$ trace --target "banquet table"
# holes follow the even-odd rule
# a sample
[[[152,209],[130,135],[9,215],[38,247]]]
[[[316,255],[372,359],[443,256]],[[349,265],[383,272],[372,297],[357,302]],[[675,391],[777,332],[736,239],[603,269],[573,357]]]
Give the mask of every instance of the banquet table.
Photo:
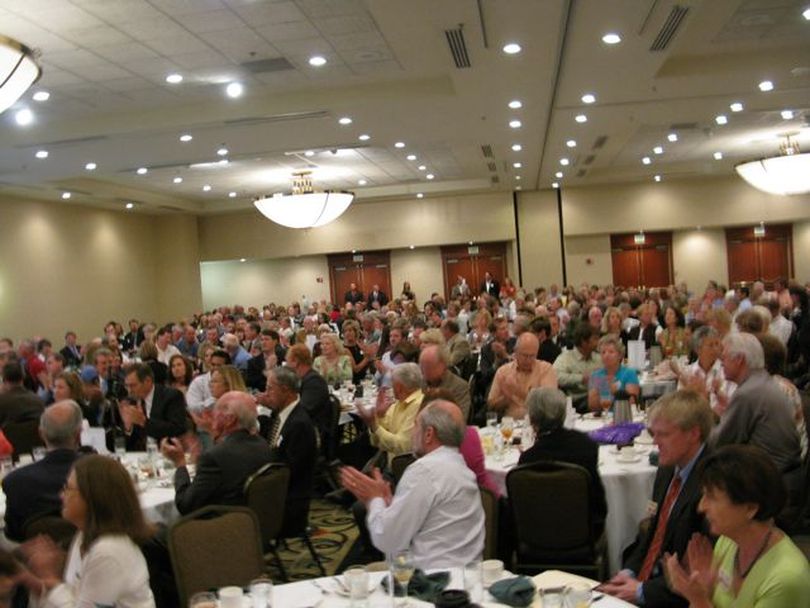
[[[647,515],[648,502],[652,494],[653,484],[657,468],[649,464],[649,454],[654,448],[650,445],[635,445],[639,458],[634,462],[621,462],[616,447],[604,445],[599,448],[598,468],[605,491],[608,510],[605,527],[608,549],[609,567],[611,574],[621,569],[621,553],[634,539],[637,533],[638,525]],[[492,453],[486,456],[485,467],[493,480],[506,496],[506,477],[508,472],[516,466],[521,453],[519,447],[512,446],[500,457]],[[604,420],[587,414],[583,419],[577,420],[574,426],[576,430],[587,432],[597,429],[605,424]]]

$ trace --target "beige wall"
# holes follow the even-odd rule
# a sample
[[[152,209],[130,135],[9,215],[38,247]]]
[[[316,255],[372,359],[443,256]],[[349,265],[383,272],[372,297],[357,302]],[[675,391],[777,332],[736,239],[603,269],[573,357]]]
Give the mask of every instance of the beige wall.
[[[158,321],[188,313],[200,307],[195,217],[170,218],[95,209],[62,203],[0,199],[0,334],[15,338],[45,336],[61,347],[65,329],[75,329],[83,341],[100,334],[105,322],[111,319],[123,321],[132,316]]]
[[[398,296],[401,292],[403,281],[409,281],[419,303],[426,301],[432,292],[444,293],[444,288],[441,255],[439,247],[425,247],[412,250],[408,249],[391,250],[391,274],[393,295]]]
[[[675,270],[674,279],[678,283],[685,281],[691,290],[697,291],[702,290],[709,280],[715,280],[721,283],[728,283],[728,269],[726,247],[725,232],[722,228],[681,231],[674,231],[673,236],[673,265]]]
[[[810,282],[810,220],[802,222],[798,222],[794,224],[793,237],[795,277],[803,283]]]
[[[602,285],[612,283],[612,265],[609,235],[595,235],[591,236],[566,236],[565,240],[566,252],[566,265],[568,284],[575,285],[583,283]]]
[[[559,221],[557,207],[556,191],[542,191],[521,193],[519,197],[518,210],[520,237],[520,252],[522,261],[523,285],[529,288],[562,282],[562,258],[559,240]]]

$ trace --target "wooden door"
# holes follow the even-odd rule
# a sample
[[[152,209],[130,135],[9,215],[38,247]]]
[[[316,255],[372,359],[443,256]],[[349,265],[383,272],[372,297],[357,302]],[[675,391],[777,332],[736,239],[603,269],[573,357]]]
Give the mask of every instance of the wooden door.
[[[612,249],[613,284],[619,286],[636,286],[641,284],[641,279],[639,257],[638,251],[633,249],[619,249]]]
[[[330,289],[333,303],[343,304],[345,294],[349,289],[351,283],[355,283],[358,289],[367,297],[375,284],[391,299],[390,255],[389,251],[347,254],[336,254],[327,256],[330,274]]]
[[[644,243],[636,243],[634,233],[617,234],[611,235],[611,247],[614,285],[641,287],[649,288],[666,286],[672,284],[673,269],[672,262],[672,232],[652,232],[644,234]]]
[[[743,281],[753,281],[758,276],[758,272],[756,254],[756,244],[752,241],[745,241],[727,237],[727,252],[729,276],[729,280],[731,284]]]
[[[471,294],[477,295],[481,283],[484,279],[484,273],[489,272],[501,285],[506,275],[506,243],[502,242],[471,245],[457,245],[445,246],[441,247],[445,292],[445,299],[448,300],[459,275],[465,278],[470,288]]]
[[[777,278],[786,278],[793,275],[792,243],[792,224],[765,225],[765,234],[757,237],[752,226],[726,228],[726,240],[729,275],[730,285],[762,280],[768,285]]]
[[[641,256],[642,284],[648,286],[663,286],[672,284],[670,268],[670,251],[668,246],[659,244],[651,247],[646,247],[641,249]]]
[[[475,273],[473,261],[472,257],[459,257],[451,255],[443,260],[444,264],[444,275],[445,293],[446,299],[449,299],[453,286],[456,285],[459,276],[463,277],[469,286],[472,294],[477,293],[478,288],[478,284],[475,279]]]

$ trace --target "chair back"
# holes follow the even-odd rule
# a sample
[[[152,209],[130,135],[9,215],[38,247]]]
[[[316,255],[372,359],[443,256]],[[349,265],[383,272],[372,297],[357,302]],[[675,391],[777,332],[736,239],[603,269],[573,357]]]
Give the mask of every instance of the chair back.
[[[13,456],[14,460],[18,460],[21,453],[22,454],[30,453],[34,447],[44,446],[44,443],[39,434],[39,421],[35,419],[8,423],[3,427],[3,431],[7,439],[12,445],[14,449]]]
[[[416,456],[412,453],[404,453],[406,454],[401,454],[394,457],[391,462],[391,469],[395,482],[398,483],[403,475],[406,468],[416,460]]]
[[[330,410],[329,425],[322,449],[322,453],[327,462],[330,462],[336,458],[338,446],[340,445],[341,432],[339,423],[341,414],[341,403],[338,397],[334,394],[330,394]]]
[[[30,517],[23,525],[22,534],[24,540],[32,539],[40,535],[44,535],[48,537],[64,549],[67,549],[76,533],[77,529],[74,525],[65,519],[57,512],[47,512]]]
[[[243,587],[264,573],[264,565],[259,524],[253,511],[245,507],[210,506],[197,510],[178,520],[168,528],[168,545],[179,598],[179,605],[186,606],[194,593],[231,585]]]
[[[466,381],[469,381],[477,369],[478,363],[478,354],[471,353],[459,362],[456,366],[456,374]]]
[[[582,466],[554,461],[543,461],[515,467],[507,475],[506,482],[514,519],[516,536],[522,549],[532,553],[545,553],[552,551],[576,550],[593,544],[591,518],[589,503],[590,474]]]
[[[270,463],[263,466],[247,479],[244,489],[246,504],[256,515],[261,532],[262,548],[267,550],[276,539],[280,536],[284,519],[286,501],[290,476],[290,468],[282,463]]]
[[[485,542],[483,554],[483,559],[497,559],[499,515],[499,499],[492,491],[486,488],[480,488],[481,501],[485,516]]]

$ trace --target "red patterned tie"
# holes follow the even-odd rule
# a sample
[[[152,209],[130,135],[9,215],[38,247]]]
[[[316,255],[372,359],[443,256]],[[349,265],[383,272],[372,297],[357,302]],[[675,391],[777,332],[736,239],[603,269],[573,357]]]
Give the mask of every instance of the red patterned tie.
[[[655,532],[642,566],[641,570],[638,576],[639,581],[644,582],[649,578],[655,564],[659,558],[663,543],[666,529],[670,513],[679,493],[682,483],[680,475],[676,475],[672,481],[660,510]]]

